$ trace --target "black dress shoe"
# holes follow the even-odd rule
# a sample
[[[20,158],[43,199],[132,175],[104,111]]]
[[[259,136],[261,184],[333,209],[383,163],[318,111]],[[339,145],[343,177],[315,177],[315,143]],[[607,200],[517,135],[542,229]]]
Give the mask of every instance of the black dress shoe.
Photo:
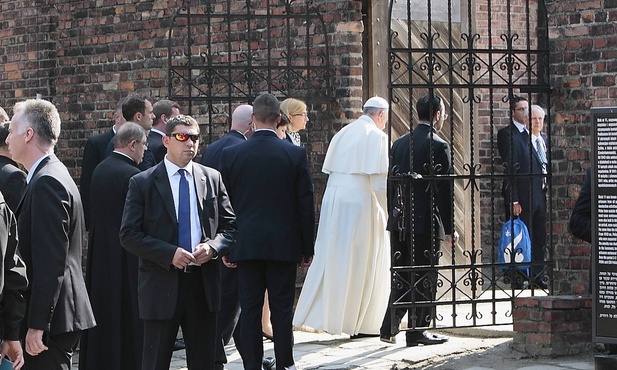
[[[406,338],[406,346],[409,347],[417,346],[421,344],[424,345],[435,345],[444,343],[448,341],[447,337],[435,335],[425,331],[420,333],[414,333],[413,335]]]
[[[173,346],[173,351],[175,351],[185,349],[185,344],[183,339],[176,339]]]
[[[262,360],[262,369],[265,370],[274,370],[276,365],[276,361],[275,358],[269,357],[264,357]]]
[[[396,342],[396,337],[394,336],[389,335],[385,334],[381,334],[380,336],[380,340],[383,342],[391,344],[395,344]]]
[[[349,338],[353,340],[356,339],[360,339],[365,338],[376,337],[380,336],[379,334],[375,334],[357,333],[359,334],[349,336],[351,337]]]

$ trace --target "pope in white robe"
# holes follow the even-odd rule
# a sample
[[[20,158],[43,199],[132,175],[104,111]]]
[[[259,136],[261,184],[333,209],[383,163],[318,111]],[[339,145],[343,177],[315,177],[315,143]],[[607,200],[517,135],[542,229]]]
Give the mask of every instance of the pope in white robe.
[[[383,130],[388,119],[388,103],[384,98],[372,97],[365,104],[362,116],[345,127],[334,136],[328,149],[322,171],[329,176],[321,207],[315,250],[315,257],[306,277],[297,305],[293,323],[297,327],[304,326],[334,334],[345,333],[350,335],[365,334],[378,334],[388,302],[390,290],[390,249],[389,236],[386,230],[387,213],[386,188],[388,170],[389,140]]]

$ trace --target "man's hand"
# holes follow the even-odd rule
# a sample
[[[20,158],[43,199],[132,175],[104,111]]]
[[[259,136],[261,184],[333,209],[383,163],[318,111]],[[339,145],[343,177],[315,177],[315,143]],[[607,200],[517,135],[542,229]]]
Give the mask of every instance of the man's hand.
[[[446,237],[445,241],[447,245],[452,245],[453,243],[457,243],[459,238],[459,235],[457,231],[454,231],[453,234],[447,234]]]
[[[4,357],[8,357],[13,363],[13,369],[17,370],[21,369],[24,364],[23,351],[20,341],[7,341],[2,342],[2,347],[0,355],[0,359]]]
[[[520,204],[521,203],[513,203],[512,206],[512,215],[516,217],[518,217],[522,212],[522,208]]]
[[[175,252],[172,261],[172,265],[179,269],[183,269],[187,266],[192,262],[195,263],[196,261],[195,257],[185,249],[180,247],[178,247]]]
[[[208,262],[214,258],[216,252],[209,244],[205,243],[200,243],[195,249],[193,253],[194,258],[196,263],[200,265]]]
[[[27,332],[25,340],[26,346],[26,352],[32,356],[35,356],[48,349],[48,347],[44,345],[42,339],[44,331],[37,329],[29,328]]]
[[[226,255],[222,257],[222,260],[225,266],[229,268],[235,268],[237,267],[237,263],[231,262],[232,261],[228,258],[230,257]]]
[[[299,267],[304,268],[306,268],[310,266],[313,258],[313,256],[304,256],[303,254],[302,258],[301,263],[300,261]]]

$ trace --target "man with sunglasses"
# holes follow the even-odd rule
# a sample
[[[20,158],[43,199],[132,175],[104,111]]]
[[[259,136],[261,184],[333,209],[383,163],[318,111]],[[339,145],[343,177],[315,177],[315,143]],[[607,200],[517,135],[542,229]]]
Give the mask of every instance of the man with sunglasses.
[[[154,167],[132,177],[130,181],[120,232],[122,246],[139,257],[138,296],[140,317],[144,322],[144,349],[142,363],[142,370],[169,370],[174,342],[180,325],[186,345],[187,369],[214,369],[216,342],[216,319],[220,304],[220,265],[216,259],[223,254],[234,241],[236,233],[235,217],[219,172],[192,161],[197,152],[199,141],[199,126],[196,120],[190,116],[180,115],[169,120],[166,126],[166,135],[162,140],[168,151],[163,161]]]

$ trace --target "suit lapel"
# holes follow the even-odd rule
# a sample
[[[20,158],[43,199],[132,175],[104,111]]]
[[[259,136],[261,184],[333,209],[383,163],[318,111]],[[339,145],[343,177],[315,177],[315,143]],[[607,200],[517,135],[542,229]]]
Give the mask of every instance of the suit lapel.
[[[160,162],[155,169],[152,174],[154,177],[154,182],[156,187],[160,194],[160,198],[162,201],[165,208],[174,222],[174,224],[178,222],[175,209],[171,187],[166,169],[164,162]]]
[[[42,160],[38,165],[35,170],[35,171],[30,179],[30,183],[26,184],[25,190],[15,211],[15,215],[19,215],[23,201],[28,196],[31,187],[29,186],[35,179],[35,177],[42,169],[44,167],[49,163],[50,163],[51,159],[57,159],[53,153]]]

